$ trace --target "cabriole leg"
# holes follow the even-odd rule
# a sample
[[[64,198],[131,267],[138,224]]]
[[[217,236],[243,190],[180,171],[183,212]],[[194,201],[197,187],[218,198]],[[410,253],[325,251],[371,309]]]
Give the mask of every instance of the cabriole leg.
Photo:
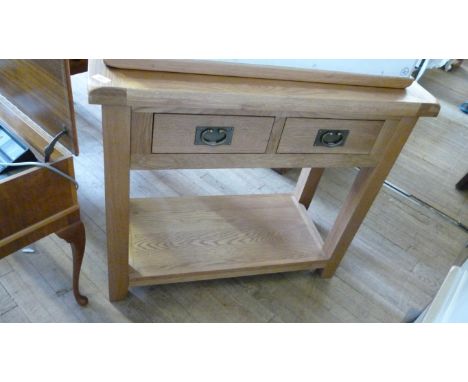
[[[76,300],[79,305],[84,306],[88,304],[88,298],[80,293],[79,288],[79,280],[82,262],[84,255],[86,240],[85,228],[82,222],[78,221],[62,230],[58,231],[56,234],[62,239],[68,242],[72,248],[73,262],[73,292]]]

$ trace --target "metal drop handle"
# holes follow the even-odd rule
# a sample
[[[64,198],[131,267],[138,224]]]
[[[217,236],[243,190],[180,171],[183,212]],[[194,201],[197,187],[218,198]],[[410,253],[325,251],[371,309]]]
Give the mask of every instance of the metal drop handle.
[[[204,130],[200,133],[200,138],[203,143],[204,144],[208,145],[213,146],[223,145],[226,141],[228,137],[228,132],[223,128],[218,128],[214,129],[212,128],[208,128]]]
[[[321,136],[321,143],[325,146],[329,147],[333,147],[340,146],[344,140],[344,136],[341,132],[337,132],[331,131],[326,133]]]
[[[349,134],[349,130],[330,130],[320,129],[317,134],[314,144],[314,146],[320,146],[332,148],[335,147],[344,146],[346,140]]]

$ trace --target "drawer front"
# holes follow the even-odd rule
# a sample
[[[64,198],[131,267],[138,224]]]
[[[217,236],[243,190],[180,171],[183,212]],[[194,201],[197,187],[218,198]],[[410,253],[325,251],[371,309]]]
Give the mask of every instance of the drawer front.
[[[154,114],[152,153],[265,153],[274,121],[273,117],[220,116],[215,115],[161,114]]]
[[[288,118],[285,124],[277,152],[282,153],[335,153],[366,154],[370,153],[382,128],[384,121],[350,120],[315,119],[303,118]]]

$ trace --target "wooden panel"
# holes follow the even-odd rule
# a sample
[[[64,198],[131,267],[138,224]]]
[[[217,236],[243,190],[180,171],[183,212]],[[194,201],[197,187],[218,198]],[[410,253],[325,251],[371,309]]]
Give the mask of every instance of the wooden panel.
[[[389,141],[393,135],[394,132],[398,125],[399,121],[398,119],[390,119],[385,121],[374,145],[372,149],[372,155],[377,156],[382,155],[385,151]]]
[[[236,110],[248,115],[259,115],[266,112],[275,114],[285,112],[292,116],[296,113],[319,113],[323,116],[335,118],[338,114],[345,117],[362,116],[369,118],[395,117],[423,115],[432,116],[437,115],[439,108],[436,99],[415,82],[407,89],[395,89],[299,82],[289,81],[188,74],[116,69],[109,68],[100,60],[91,60],[89,74],[89,103],[127,105],[140,108],[149,107],[165,108],[166,112],[178,113],[185,109],[197,114],[202,110]]]
[[[33,243],[41,239],[66,227],[75,221],[80,220],[79,206],[75,205],[57,214],[51,216],[42,221],[31,226],[7,238],[9,240],[0,240],[0,258],[4,257]]]
[[[325,169],[323,168],[302,168],[301,172],[297,182],[295,191],[294,196],[298,203],[302,204],[306,209],[308,209],[312,201],[314,195],[317,189]]]
[[[109,290],[109,298],[113,300],[125,298],[128,290],[128,272],[129,192],[130,133],[131,119],[131,109],[126,107],[104,106],[102,110],[103,136],[105,175],[106,225]]]
[[[151,154],[152,150],[153,130],[153,113],[132,113],[131,128],[131,152],[141,154]]]
[[[281,168],[326,167],[345,167],[354,166],[373,167],[378,161],[378,157],[369,155],[357,154],[245,154],[152,154],[148,155],[142,154],[134,154],[131,158],[131,169],[152,169],[213,168]]]
[[[412,84],[413,79],[402,77],[369,75],[314,69],[304,69],[288,67],[277,67],[270,65],[253,65],[236,63],[222,62],[210,60],[179,60],[173,59],[169,60],[161,59],[106,59],[105,62],[108,66],[119,68],[171,72],[194,73],[202,74],[260,78],[301,81],[335,84],[341,84],[367,86],[397,88],[405,88]]]
[[[78,155],[78,143],[77,138],[69,69],[67,60],[0,60],[0,92],[51,136],[55,136],[65,127],[68,134],[60,140],[68,149]]]
[[[76,192],[72,183],[68,180],[46,169],[35,169],[25,171],[4,179],[0,183],[0,204],[1,208],[0,223],[0,239],[3,239],[68,208],[76,205]],[[71,157],[58,161],[54,166],[69,175],[69,161],[73,161]]]
[[[310,269],[322,266],[326,260],[321,251],[321,238],[314,226],[302,212],[303,206],[295,204],[290,194],[272,195],[220,196],[177,198],[135,199],[131,200],[130,248],[131,285],[143,285],[149,283],[185,281],[244,275],[267,272],[303,269]]]
[[[271,154],[276,153],[277,149],[281,136],[284,126],[286,119],[287,118],[276,117],[273,126],[266,152],[267,153]]]
[[[274,117],[256,117],[234,116],[200,115],[156,114],[154,118],[153,145],[153,153],[265,153],[274,120]],[[227,145],[212,146],[208,145],[195,145],[196,127],[232,127],[233,131],[231,144]]]
[[[283,106],[279,105],[266,105],[255,109],[246,108],[228,108],[229,104],[224,107],[214,108],[208,104],[204,106],[200,105],[194,108],[191,104],[175,104],[161,103],[151,106],[132,106],[132,111],[138,113],[169,114],[173,113],[182,114],[228,115],[233,115],[244,116],[248,115],[255,116],[264,116],[268,117],[273,116],[284,119],[293,117],[298,118],[327,119],[344,119],[373,120],[396,119],[401,118],[401,114],[395,112],[390,108],[384,109],[378,106],[371,107],[354,105],[352,109],[347,107],[341,108],[323,104],[319,108],[314,100],[314,105],[309,105],[308,110],[299,110],[292,108],[287,109]]]
[[[0,124],[12,134],[20,136],[23,140],[27,142],[29,146],[33,151],[37,152],[39,157],[44,148],[49,143],[50,136],[33,121],[23,113],[4,97],[0,95]],[[56,160],[68,153],[64,146],[57,142],[50,158],[52,160]]]
[[[79,206],[76,204],[72,205],[72,206],[58,212],[58,213],[46,217],[42,220],[38,222],[28,226],[23,229],[16,232],[7,237],[0,240],[0,247],[11,243],[21,238],[25,237],[41,228],[46,226],[55,221],[58,221],[64,217],[79,210]]]
[[[319,119],[293,118],[288,118],[285,125],[278,149],[278,153],[342,153],[363,154],[370,153],[383,125],[383,121],[343,120]],[[320,130],[348,130],[349,133],[343,146],[334,147],[314,146],[314,143]]]

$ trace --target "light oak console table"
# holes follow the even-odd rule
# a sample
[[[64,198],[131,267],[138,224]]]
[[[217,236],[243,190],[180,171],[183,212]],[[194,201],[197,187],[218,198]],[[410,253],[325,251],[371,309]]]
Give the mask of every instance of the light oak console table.
[[[319,269],[323,277],[332,277],[419,117],[438,115],[438,102],[416,82],[406,88],[391,88],[160,72],[109,68],[101,59],[90,61],[89,83],[89,103],[102,104],[106,198],[107,240],[110,300],[125,299],[129,287],[290,271]],[[183,197],[131,199],[129,191],[130,170],[216,168],[239,168],[243,167],[284,168],[303,168],[294,194]],[[359,172],[331,230],[323,240],[306,213],[323,172],[327,167],[360,167]]]

